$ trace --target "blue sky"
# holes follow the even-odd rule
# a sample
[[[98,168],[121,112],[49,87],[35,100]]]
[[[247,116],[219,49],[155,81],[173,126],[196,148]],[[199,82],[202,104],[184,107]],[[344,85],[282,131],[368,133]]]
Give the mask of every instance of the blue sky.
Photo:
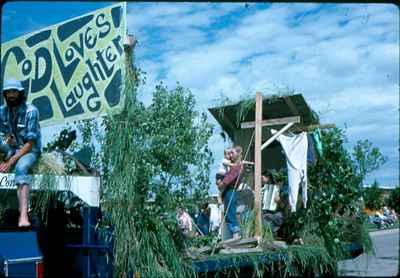
[[[249,92],[261,91],[266,94],[276,93],[279,88],[288,88],[303,94],[307,102],[319,115],[322,123],[335,123],[338,127],[345,128],[348,139],[347,147],[351,148],[358,139],[368,139],[388,157],[388,162],[379,170],[367,177],[365,183],[372,183],[375,178],[383,185],[395,185],[399,183],[399,13],[397,6],[389,4],[313,4],[219,3],[140,3],[132,2],[127,5],[127,31],[136,36],[139,42],[136,48],[136,65],[146,72],[147,82],[141,89],[141,98],[147,104],[150,100],[154,86],[161,81],[172,89],[177,81],[195,94],[200,111],[218,104],[218,95],[223,94],[234,100]],[[8,2],[2,8],[2,42],[108,5],[107,2]],[[210,143],[213,148],[216,168],[222,157],[224,143],[217,130]]]

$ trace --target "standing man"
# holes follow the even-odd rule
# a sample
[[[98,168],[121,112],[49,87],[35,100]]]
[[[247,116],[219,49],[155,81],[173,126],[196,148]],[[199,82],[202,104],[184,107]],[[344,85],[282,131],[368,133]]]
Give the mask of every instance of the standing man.
[[[221,192],[222,190],[222,198],[224,203],[225,215],[225,220],[232,235],[235,240],[241,238],[240,231],[240,226],[237,219],[236,215],[237,211],[237,201],[236,190],[237,186],[241,183],[241,179],[243,167],[242,160],[242,148],[239,146],[232,148],[231,159],[234,164],[226,174],[222,181],[217,179],[217,185]]]
[[[32,176],[28,173],[37,160],[41,152],[41,135],[39,121],[39,114],[38,110],[35,106],[26,103],[27,98],[27,94],[20,81],[13,79],[9,79],[3,84],[2,93],[6,104],[0,107],[0,136],[3,144],[6,144],[15,149],[14,154],[4,162],[0,163],[0,172],[7,173],[14,168],[15,170],[15,177],[14,181],[17,186],[17,193],[19,205],[19,212],[18,227],[29,227],[28,209],[29,187],[32,183]]]

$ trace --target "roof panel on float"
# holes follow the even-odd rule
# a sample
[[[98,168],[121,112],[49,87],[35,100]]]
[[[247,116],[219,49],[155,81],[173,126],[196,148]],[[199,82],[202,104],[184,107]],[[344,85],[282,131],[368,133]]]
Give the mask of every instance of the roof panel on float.
[[[296,116],[300,116],[300,123],[294,125],[293,127],[304,127],[313,124],[318,124],[319,120],[316,114],[308,105],[301,94],[295,94],[297,95],[283,96],[279,96],[263,97],[263,120],[275,119]],[[255,97],[254,100],[248,100],[239,102],[235,104],[217,107],[209,108],[209,112],[211,113],[231,139],[233,140],[235,131],[241,129],[240,125],[244,122],[251,122],[255,121]],[[276,125],[277,128],[283,125]]]

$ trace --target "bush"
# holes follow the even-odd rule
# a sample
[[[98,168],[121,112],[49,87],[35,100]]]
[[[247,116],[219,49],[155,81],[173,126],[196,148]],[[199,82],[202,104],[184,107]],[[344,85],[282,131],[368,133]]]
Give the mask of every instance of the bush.
[[[363,189],[363,197],[365,205],[365,207],[371,210],[378,210],[382,208],[384,204],[382,197],[382,191],[379,187],[379,186],[376,180],[371,187]]]
[[[351,156],[344,146],[346,138],[342,130],[336,128],[322,132],[323,156],[315,167],[309,168],[308,208],[300,210],[290,215],[287,226],[289,241],[299,237],[304,237],[305,243],[312,244],[319,243],[324,245],[331,257],[336,260],[343,257],[342,243],[352,241],[357,237],[366,249],[370,248],[370,239],[361,231],[364,230],[361,198],[362,194],[362,182],[366,174],[376,169],[382,162],[382,156],[377,148],[372,148],[368,141],[359,141],[355,148],[356,155]],[[348,231],[348,218],[359,219],[356,231]],[[354,234],[350,239],[349,234]]]
[[[397,187],[393,190],[392,190],[386,202],[388,207],[395,210],[396,213],[400,213],[400,187]]]

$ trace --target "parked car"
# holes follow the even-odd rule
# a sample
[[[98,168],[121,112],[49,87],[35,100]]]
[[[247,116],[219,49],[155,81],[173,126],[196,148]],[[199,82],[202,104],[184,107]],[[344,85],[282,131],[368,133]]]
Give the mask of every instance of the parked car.
[[[378,229],[386,228],[390,226],[389,222],[385,219],[383,215],[381,215],[378,213],[374,214],[376,215],[370,216],[369,217],[369,223],[374,224],[375,224]]]

